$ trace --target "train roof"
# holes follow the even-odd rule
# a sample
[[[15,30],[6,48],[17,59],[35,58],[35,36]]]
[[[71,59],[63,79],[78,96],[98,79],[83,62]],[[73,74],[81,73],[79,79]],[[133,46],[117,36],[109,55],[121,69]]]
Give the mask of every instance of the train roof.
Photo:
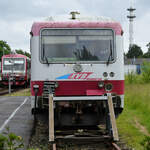
[[[122,28],[119,22],[116,21],[110,18],[106,17],[93,17],[85,16],[77,17],[77,18],[73,20],[70,16],[58,16],[54,17],[48,17],[46,20],[42,21],[34,22],[32,26],[31,32],[33,36],[37,36],[40,35],[40,29],[45,28],[110,28],[114,30],[117,35],[121,35],[123,33]]]
[[[25,58],[30,60],[30,58],[24,55],[20,54],[9,54],[7,55],[3,55],[2,58],[14,58],[12,57],[17,58],[15,57],[20,58]]]
[[[109,17],[99,16],[88,16],[80,15],[78,16],[74,19],[72,19],[70,15],[59,15],[57,16],[52,17],[52,16],[46,18],[45,21],[62,21],[60,22],[64,21],[68,21],[66,22],[71,21],[69,22],[74,21],[89,21],[94,22],[92,21],[96,22],[94,21],[107,22],[117,22],[115,20]]]

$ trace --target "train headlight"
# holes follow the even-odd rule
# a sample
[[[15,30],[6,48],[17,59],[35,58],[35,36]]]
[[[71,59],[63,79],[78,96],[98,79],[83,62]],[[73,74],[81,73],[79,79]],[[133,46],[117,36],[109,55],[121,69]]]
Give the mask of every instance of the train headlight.
[[[114,77],[115,75],[115,73],[114,72],[110,72],[109,76],[110,74],[110,77]]]
[[[108,75],[107,71],[106,73],[105,71],[103,74],[104,77],[107,77]]]
[[[105,85],[105,90],[107,91],[111,91],[113,87],[114,86],[110,83],[109,83]]]
[[[34,90],[39,89],[39,85],[35,85],[37,84],[33,85],[33,88]]]
[[[37,84],[33,85],[33,89],[35,93],[35,98],[37,96],[39,89],[39,85],[35,85]],[[35,105],[36,105],[36,104],[35,103]]]
[[[55,88],[58,88],[59,86],[58,82],[55,82]]]
[[[105,82],[101,81],[99,82],[98,83],[98,87],[100,88],[104,87],[104,83]]]

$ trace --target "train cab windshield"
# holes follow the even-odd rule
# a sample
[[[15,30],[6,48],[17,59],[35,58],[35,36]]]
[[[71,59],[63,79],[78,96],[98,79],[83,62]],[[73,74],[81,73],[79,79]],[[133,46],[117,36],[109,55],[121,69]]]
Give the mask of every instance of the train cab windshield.
[[[12,70],[15,71],[24,71],[25,67],[25,62],[24,58],[4,58],[3,61],[3,70],[8,71]]]
[[[41,43],[40,47],[41,49],[41,59],[42,63],[54,63],[61,62],[59,63],[68,62],[75,62],[79,61],[84,62],[109,62],[113,62],[115,58],[114,43],[114,35],[113,30],[109,29],[43,29],[41,32],[41,39],[40,37]]]

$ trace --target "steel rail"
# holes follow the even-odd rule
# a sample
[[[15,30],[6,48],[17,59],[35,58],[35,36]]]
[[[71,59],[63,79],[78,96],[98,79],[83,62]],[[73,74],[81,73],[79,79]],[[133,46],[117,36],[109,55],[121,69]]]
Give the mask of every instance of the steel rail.
[[[116,143],[112,143],[113,148],[116,150],[121,150],[121,149]]]
[[[4,89],[0,88],[0,96],[2,96],[8,94],[9,94],[8,88],[2,88]],[[22,88],[18,87],[20,88],[16,89],[12,89],[11,93],[12,91],[12,93],[20,91],[27,88],[22,87],[24,88]]]

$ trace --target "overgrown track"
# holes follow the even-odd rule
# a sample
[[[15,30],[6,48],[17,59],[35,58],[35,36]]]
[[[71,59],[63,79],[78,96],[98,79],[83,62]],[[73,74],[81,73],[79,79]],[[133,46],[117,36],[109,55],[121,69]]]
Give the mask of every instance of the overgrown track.
[[[37,116],[37,120],[35,128],[31,138],[29,147],[39,148],[39,150],[47,149],[52,150],[130,150],[128,149],[120,148],[117,144],[112,141],[112,139],[107,133],[104,129],[105,129],[105,126],[101,126],[100,128],[96,127],[91,129],[87,127],[87,130],[85,127],[84,129],[80,127],[78,129],[76,128],[62,128],[56,129],[55,127],[55,142],[53,143],[47,142],[49,141],[48,128],[48,114],[46,113],[44,114],[38,114]]]
[[[61,140],[63,139],[56,140],[56,143],[52,144],[51,145],[51,149],[54,150],[121,150],[121,149],[117,144],[112,142],[108,137],[106,137],[104,138],[103,136],[96,139],[91,138],[93,137],[87,139],[81,140],[81,138],[77,138],[70,140]]]
[[[117,144],[113,142],[114,143],[110,143],[112,144],[112,148],[115,150],[121,150],[121,149]]]
[[[54,150],[65,150],[63,149],[70,150],[77,150],[75,149],[84,150],[121,150],[121,149],[116,143],[112,142],[112,138],[105,133],[105,134],[100,131],[100,132],[97,130],[84,130],[86,131],[85,133],[82,129],[78,129],[78,131],[70,131],[69,130],[66,132],[70,134],[68,135],[64,135],[66,134],[65,132],[61,133],[59,130],[57,134],[57,130],[55,133],[56,137],[55,143],[53,144],[51,144],[51,149]],[[72,132],[72,134],[70,133]],[[59,132],[59,136],[58,134]]]
[[[1,85],[0,90],[0,96],[2,96],[8,94],[9,94],[9,88],[7,87],[3,87],[3,89]],[[19,91],[23,89],[25,89],[25,87],[24,86],[20,87],[22,86],[18,87],[12,87],[11,89],[11,93]]]
[[[8,94],[8,89],[4,88],[0,88],[0,96],[7,94]]]

